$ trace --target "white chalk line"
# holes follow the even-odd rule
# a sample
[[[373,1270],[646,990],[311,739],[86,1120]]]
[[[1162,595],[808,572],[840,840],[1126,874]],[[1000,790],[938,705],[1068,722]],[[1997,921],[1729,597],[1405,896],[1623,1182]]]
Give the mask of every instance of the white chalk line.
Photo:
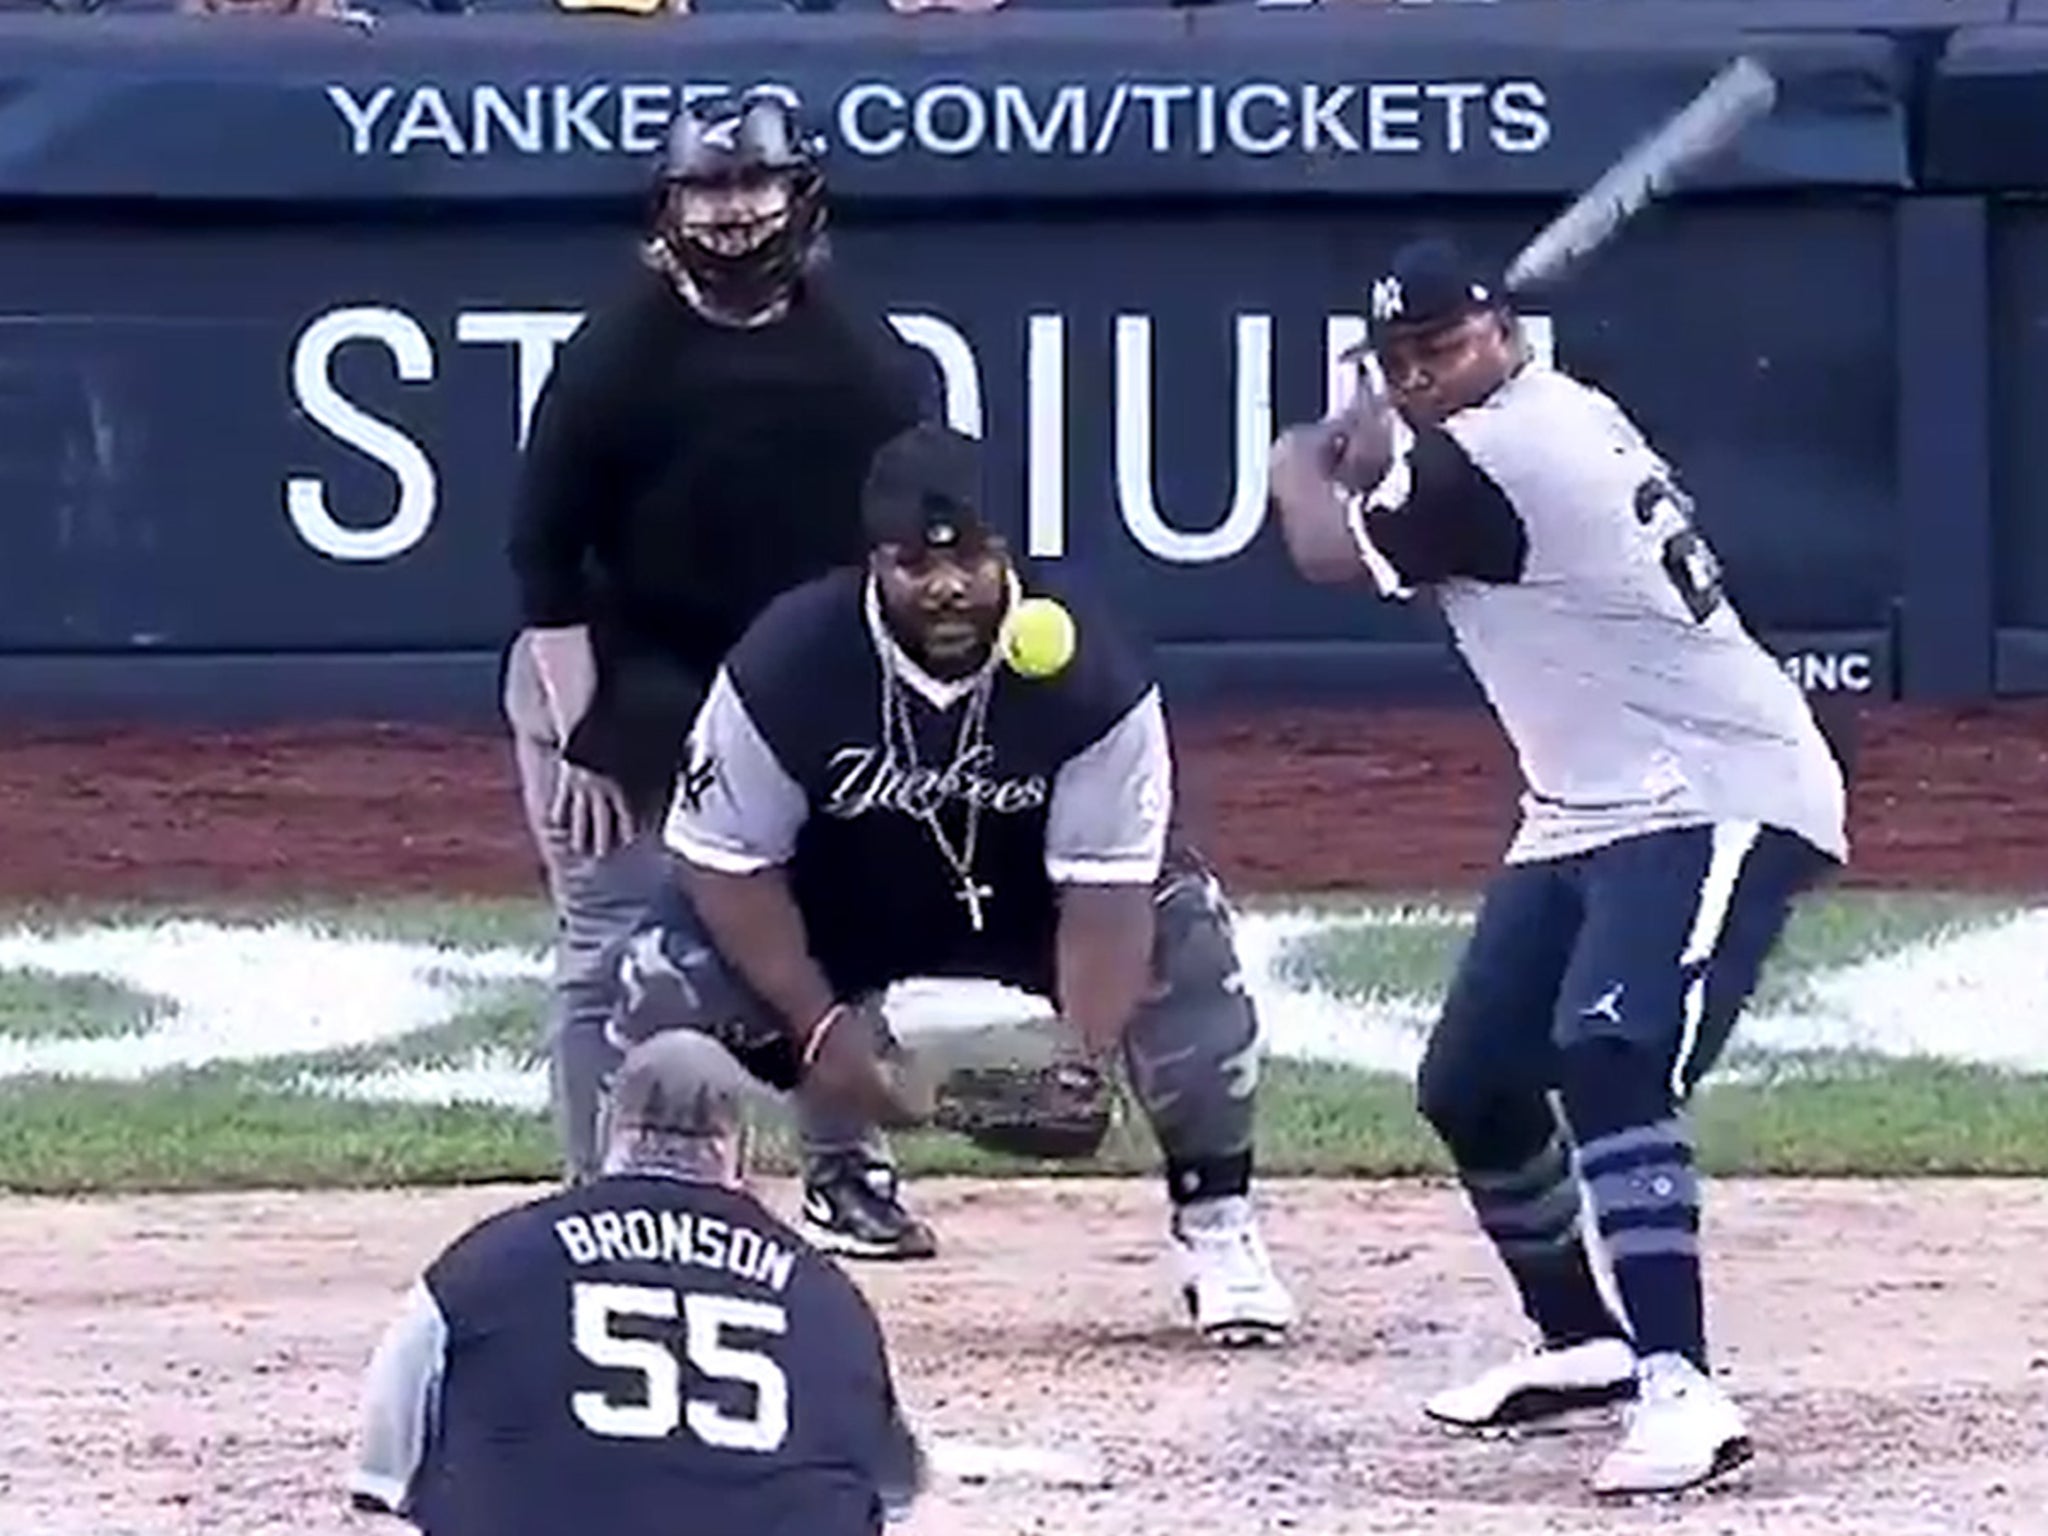
[[[472,950],[355,936],[291,921],[237,926],[182,920],[154,924],[0,932],[0,971],[99,977],[164,1000],[130,1035],[0,1039],[0,1079],[36,1074],[131,1081],[169,1070],[233,1062],[275,1062],[353,1047],[375,1047],[458,1019],[478,986],[544,980],[545,956],[507,946]],[[2048,1071],[2048,936],[2048,908],[1908,944],[1878,958],[1810,974],[1791,1003],[1746,1018],[1739,1040],[1764,1052],[1854,1051]],[[1284,961],[1297,942],[1322,930],[1463,926],[1471,919],[1460,909],[1414,905],[1247,912],[1237,922],[1247,988],[1259,1004],[1268,1055],[1412,1076],[1436,1005],[1436,997],[1395,991],[1358,999],[1297,981]],[[303,1086],[350,1097],[420,1103],[469,1102],[537,1110],[547,1103],[545,1072],[523,1053],[490,1046],[446,1062],[389,1065],[362,1072],[307,1071]],[[1050,1013],[1046,1000],[989,983],[918,981],[893,989],[887,1006],[904,1035],[1036,1021]]]
[[[474,951],[334,934],[299,924],[225,925],[183,920],[150,925],[99,926],[55,933],[18,928],[0,934],[0,970],[64,977],[98,977],[165,1000],[131,1035],[0,1040],[0,1079],[30,1074],[132,1080],[168,1070],[374,1045],[452,1021],[465,1003],[463,983],[537,979],[543,973],[535,956],[508,949]]]

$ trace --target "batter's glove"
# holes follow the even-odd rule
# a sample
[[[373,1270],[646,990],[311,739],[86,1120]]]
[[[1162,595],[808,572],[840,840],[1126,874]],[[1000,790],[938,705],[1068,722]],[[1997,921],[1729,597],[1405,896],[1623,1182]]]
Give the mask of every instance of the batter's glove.
[[[1113,1118],[1114,1093],[1110,1080],[1100,1070],[1084,1062],[1069,1060],[1036,1065],[1009,1064],[958,1068],[937,1083],[932,1124],[960,1134],[987,1150],[1031,1159],[1072,1160],[1094,1157],[1103,1144]]]

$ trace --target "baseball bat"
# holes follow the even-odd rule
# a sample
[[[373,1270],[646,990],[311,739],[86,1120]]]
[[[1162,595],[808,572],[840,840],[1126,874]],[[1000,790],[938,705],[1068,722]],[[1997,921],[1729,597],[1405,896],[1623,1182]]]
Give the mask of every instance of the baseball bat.
[[[1766,67],[1751,56],[1741,56],[1719,72],[1686,106],[1637,142],[1522,248],[1507,268],[1503,282],[1512,293],[1555,282],[1609,240],[1621,226],[1689,170],[1713,156],[1774,107],[1778,83]]]

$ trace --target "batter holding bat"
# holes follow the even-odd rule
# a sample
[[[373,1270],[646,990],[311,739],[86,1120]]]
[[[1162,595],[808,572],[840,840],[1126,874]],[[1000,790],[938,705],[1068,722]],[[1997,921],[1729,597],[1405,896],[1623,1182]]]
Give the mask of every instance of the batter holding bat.
[[[1624,1437],[1593,1471],[1592,1488],[1610,1496],[1674,1491],[1716,1479],[1751,1455],[1745,1418],[1711,1374],[1702,1296],[1699,1181],[1684,1106],[1725,1044],[1799,893],[1847,859],[1844,778],[1801,691],[1742,625],[1674,472],[1611,398],[1532,357],[1500,285],[1445,243],[1406,246],[1370,289],[1368,339],[1387,389],[1365,381],[1345,412],[1283,433],[1272,452],[1272,490],[1293,562],[1313,582],[1371,581],[1388,598],[1429,592],[1518,755],[1525,783],[1520,825],[1488,890],[1419,1071],[1419,1105],[1450,1154],[1479,1225],[1498,1251],[1540,1341],[1532,1353],[1432,1398],[1427,1414],[1453,1427],[1488,1428],[1632,1398]],[[1581,1178],[1625,1314],[1606,1304],[1581,1233]]]
[[[1017,626],[1056,611],[985,518],[979,445],[930,423],[895,437],[877,453],[862,496],[869,558],[776,599],[726,657],[700,713],[665,834],[682,876],[626,954],[627,1038],[686,1028],[712,1033],[775,1088],[807,1087],[898,1124],[891,1068],[903,1065],[876,1004],[891,984],[915,977],[986,978],[1054,999],[1067,1037],[1061,1059],[946,1073],[918,1119],[1007,1151],[1087,1156],[1109,1127],[1108,1075],[1120,1061],[1162,1152],[1173,1243],[1192,1325],[1208,1341],[1230,1346],[1278,1340],[1294,1308],[1265,1251],[1251,1202],[1259,1038],[1219,881],[1172,833],[1174,768],[1160,691],[1142,654],[1103,614]]]

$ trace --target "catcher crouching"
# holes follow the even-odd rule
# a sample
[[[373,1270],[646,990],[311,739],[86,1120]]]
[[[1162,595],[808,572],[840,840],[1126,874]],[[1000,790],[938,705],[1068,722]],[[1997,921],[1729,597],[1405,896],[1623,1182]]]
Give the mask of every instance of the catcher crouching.
[[[979,444],[929,423],[896,437],[876,455],[863,495],[869,559],[786,593],[763,613],[727,657],[698,716],[665,831],[679,879],[626,952],[620,1044],[679,1026],[713,1033],[774,1089],[812,1081],[892,1126],[938,1125],[1000,1150],[1045,1157],[1092,1156],[1111,1122],[1112,1076],[1119,1064],[1163,1151],[1171,1234],[1194,1327],[1220,1344],[1270,1342],[1285,1333],[1295,1309],[1261,1242],[1251,1200],[1259,1036],[1218,879],[1173,836],[1173,761],[1160,691],[1137,645],[1063,593],[1077,619],[1072,657],[1049,676],[1026,676],[1003,663],[1004,620],[1024,597],[1049,591],[985,521]],[[878,1002],[891,983],[918,977],[988,978],[1053,999],[1064,1044],[1051,1064],[986,1065],[942,1074],[891,1039]]]

